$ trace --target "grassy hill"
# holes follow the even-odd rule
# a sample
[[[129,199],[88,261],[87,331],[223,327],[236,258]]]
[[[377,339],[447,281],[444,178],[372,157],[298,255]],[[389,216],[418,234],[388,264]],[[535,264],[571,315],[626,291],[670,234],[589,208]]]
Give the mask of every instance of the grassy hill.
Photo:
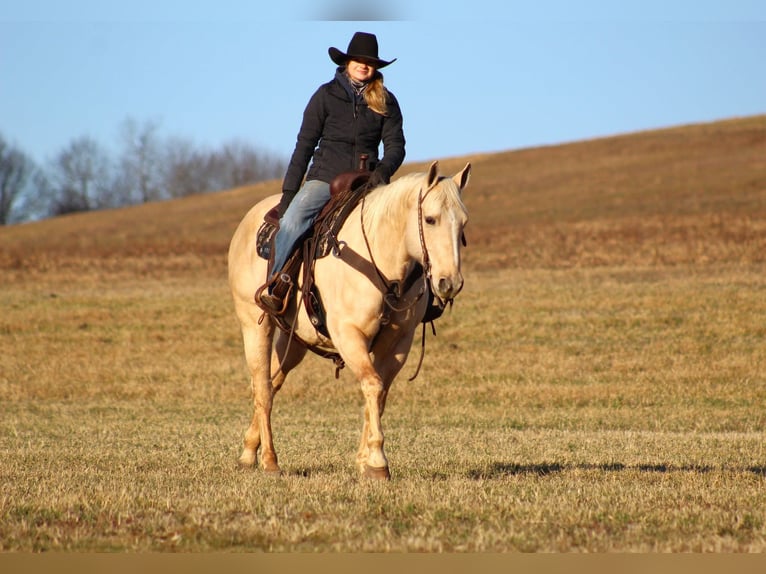
[[[440,160],[442,172],[453,173],[470,160],[475,170],[465,199],[470,212],[466,264],[469,268],[506,267],[558,267],[608,265],[643,265],[720,262],[760,262],[766,258],[766,115],[624,135],[568,144]],[[78,214],[0,229],[0,269],[21,271],[73,264],[74,260],[88,259],[88,265],[115,266],[117,260],[154,260],[156,266],[198,265],[204,261],[206,268],[219,269],[235,226],[250,206],[264,196],[279,192],[279,180],[233,190],[117,210]],[[427,164],[407,164],[399,174],[425,169]]]

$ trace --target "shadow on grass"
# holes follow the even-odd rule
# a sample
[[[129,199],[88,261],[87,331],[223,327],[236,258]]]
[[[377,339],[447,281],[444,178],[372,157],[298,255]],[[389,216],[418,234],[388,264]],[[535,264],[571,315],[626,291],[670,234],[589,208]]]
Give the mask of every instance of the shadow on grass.
[[[646,473],[665,473],[678,472],[702,474],[716,471],[727,472],[749,472],[766,479],[766,466],[732,467],[705,465],[642,464],[627,465],[622,463],[614,463],[591,464],[587,463],[569,464],[543,462],[531,464],[524,464],[504,462],[496,462],[488,467],[472,469],[466,473],[467,478],[475,480],[489,480],[512,476],[536,476],[543,477],[576,470],[585,471],[617,472],[636,471]],[[330,476],[342,472],[350,472],[349,469],[341,469],[331,466],[303,466],[282,470],[281,477],[308,478],[326,475]],[[454,476],[449,473],[445,472],[432,472],[426,474],[430,480],[448,480]],[[262,473],[258,467],[253,469],[243,469],[243,472],[251,472]]]
[[[486,468],[470,470],[467,474],[469,478],[478,480],[485,479],[495,479],[509,476],[532,475],[541,477],[574,470],[595,470],[609,472],[638,471],[648,473],[686,472],[701,474],[715,471],[750,472],[762,477],[766,477],[766,466],[756,466],[744,468],[731,468],[702,465],[645,464],[627,465],[619,463],[589,464],[585,463],[573,464],[549,463],[524,464],[497,462]]]

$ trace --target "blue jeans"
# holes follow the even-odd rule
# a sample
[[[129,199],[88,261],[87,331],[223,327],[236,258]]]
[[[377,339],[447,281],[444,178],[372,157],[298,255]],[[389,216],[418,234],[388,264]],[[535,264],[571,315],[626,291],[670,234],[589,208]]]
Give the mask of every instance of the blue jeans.
[[[287,209],[280,219],[280,226],[275,238],[274,272],[279,273],[298,242],[309,229],[324,206],[330,199],[330,184],[317,180],[310,180],[305,183],[290,203]]]

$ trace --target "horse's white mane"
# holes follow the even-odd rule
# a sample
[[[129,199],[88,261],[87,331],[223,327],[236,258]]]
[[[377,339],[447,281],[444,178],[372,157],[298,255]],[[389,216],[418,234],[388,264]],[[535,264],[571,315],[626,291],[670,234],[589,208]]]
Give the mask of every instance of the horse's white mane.
[[[404,175],[388,185],[379,187],[372,191],[365,200],[365,208],[364,217],[374,229],[379,221],[404,220],[402,211],[415,204],[421,187],[426,185],[427,173],[417,172]],[[428,202],[438,201],[444,206],[451,209],[455,208],[465,211],[465,207],[461,199],[458,186],[452,182],[452,178],[441,177],[438,184],[428,193]]]

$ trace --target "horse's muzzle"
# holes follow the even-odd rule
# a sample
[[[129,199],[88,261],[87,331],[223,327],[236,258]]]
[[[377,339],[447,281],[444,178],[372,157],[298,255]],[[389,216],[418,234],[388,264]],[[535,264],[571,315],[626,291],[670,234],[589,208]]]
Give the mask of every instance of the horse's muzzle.
[[[456,280],[446,277],[441,277],[435,287],[434,291],[437,296],[444,301],[447,301],[455,298],[462,289],[464,282],[462,276],[458,275]]]

